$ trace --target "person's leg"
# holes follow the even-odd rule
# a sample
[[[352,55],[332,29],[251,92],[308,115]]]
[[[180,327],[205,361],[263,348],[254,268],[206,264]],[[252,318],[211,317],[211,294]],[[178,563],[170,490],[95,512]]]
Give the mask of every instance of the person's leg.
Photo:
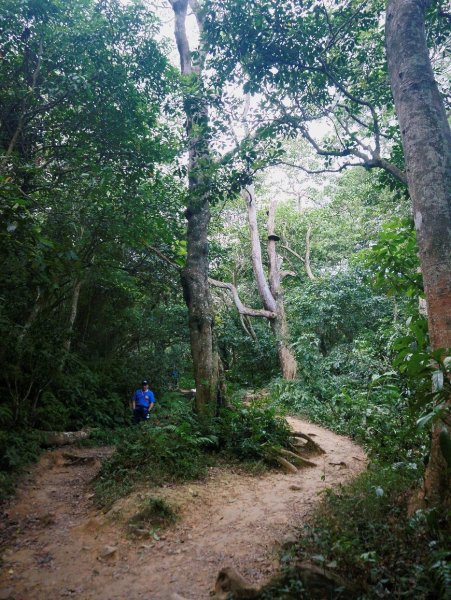
[[[145,408],[141,406],[139,406],[134,409],[133,414],[133,424],[136,425],[146,420],[147,412]]]

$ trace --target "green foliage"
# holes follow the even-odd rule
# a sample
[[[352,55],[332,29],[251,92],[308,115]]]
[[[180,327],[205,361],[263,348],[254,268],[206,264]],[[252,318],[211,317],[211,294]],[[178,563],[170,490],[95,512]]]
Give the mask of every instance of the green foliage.
[[[148,422],[129,430],[111,458],[104,463],[96,481],[96,491],[98,503],[103,506],[109,506],[119,497],[127,493],[136,486],[146,481],[154,485],[159,485],[167,481],[196,479],[204,475],[209,459],[204,449],[214,445],[216,441],[213,437],[206,436],[201,430],[189,404],[175,393],[162,400],[163,407],[156,406]]]
[[[289,446],[290,430],[285,419],[280,415],[275,406],[271,406],[264,402],[254,402],[247,406],[237,402],[233,409],[223,409],[217,423],[217,431],[219,447],[231,455],[243,460],[262,460],[272,464],[273,456],[277,449]]]
[[[187,336],[179,331],[184,314],[173,276],[147,248],[156,239],[166,247],[176,243],[182,234],[181,204],[184,195],[178,182],[155,168],[174,157],[177,143],[170,128],[162,124],[161,115],[174,88],[174,74],[155,38],[159,26],[153,13],[137,1],[124,5],[115,1],[77,0],[66,6],[55,0],[39,2],[6,0],[0,8],[2,27],[0,78],[0,168],[1,219],[5,226],[0,231],[0,334],[1,338],[0,421],[7,428],[77,429],[89,424],[113,429],[129,422],[128,403],[133,389],[143,377],[155,376],[158,394],[168,386],[167,365],[158,359],[176,340],[180,355],[179,371],[186,367]],[[161,306],[167,305],[169,297],[177,306],[162,316]]]
[[[415,481],[415,472],[400,468],[378,467],[370,470],[352,483],[334,492],[330,491],[311,522],[303,529],[293,557],[287,557],[287,569],[284,587],[295,586],[298,579],[295,566],[290,561],[311,560],[319,566],[329,567],[340,574],[356,588],[355,596],[364,599],[387,597],[447,598],[451,589],[449,585],[449,551],[446,533],[447,529],[446,516],[437,514],[432,511],[419,511],[409,519],[407,515],[407,503],[411,484]],[[275,586],[271,598],[292,598]]]
[[[371,248],[359,254],[359,259],[364,266],[371,274],[372,282],[375,287],[384,291],[387,295],[400,294],[416,298],[423,295],[423,287],[418,255],[418,250],[415,231],[412,220],[404,218],[392,220],[384,224],[376,242]]]
[[[274,454],[279,448],[289,446],[290,431],[286,422],[278,413],[275,407],[257,403],[246,406],[237,401],[233,409],[223,409],[205,431],[203,422],[197,419],[189,402],[174,392],[165,396],[152,412],[150,420],[141,426],[122,431],[114,456],[104,463],[95,484],[98,504],[108,507],[118,498],[144,483],[158,485],[168,481],[182,481],[200,478],[205,474],[206,468],[214,459],[214,453],[220,451],[225,458],[232,458],[255,463],[261,462],[271,465],[274,461]]]
[[[277,356],[277,350],[274,343],[274,337],[267,322],[252,323],[257,339],[252,338],[244,332],[238,315],[233,309],[216,318],[216,332],[218,336],[218,347],[228,381],[245,387],[258,387],[265,386],[270,379],[275,376],[279,368]]]
[[[322,390],[323,396],[314,393],[302,383],[290,383],[276,380],[272,386],[272,394],[284,408],[302,415],[338,433],[352,436],[365,446],[373,459],[391,463],[409,462],[416,466],[425,457],[428,438],[425,432],[418,429],[416,425],[416,414],[411,408],[408,401],[403,395],[403,383],[392,373],[385,377],[375,376],[373,381],[359,386],[348,380],[348,387],[339,388],[340,379],[332,376],[328,384],[328,390]]]
[[[334,347],[341,342],[352,342],[355,337],[366,330],[374,331],[380,322],[388,317],[391,311],[390,303],[381,295],[376,295],[364,280],[363,274],[356,270],[347,269],[306,283],[300,288],[292,289],[287,297],[287,309],[295,315],[291,329],[292,339],[299,340],[293,344],[298,347],[301,360],[299,365],[303,368],[302,353],[307,341],[304,336],[314,333],[320,352],[326,357]]]
[[[14,485],[16,477],[31,463],[37,460],[41,452],[40,444],[42,436],[39,433],[29,429],[25,430],[11,431],[0,429],[0,501],[5,500],[7,496],[14,491]]]

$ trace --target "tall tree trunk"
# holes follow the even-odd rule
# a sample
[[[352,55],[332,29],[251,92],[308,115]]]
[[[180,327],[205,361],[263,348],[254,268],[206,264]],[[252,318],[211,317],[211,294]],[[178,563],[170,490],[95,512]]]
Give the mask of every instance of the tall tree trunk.
[[[247,206],[247,213],[251,244],[251,257],[255,279],[260,297],[265,309],[272,312],[276,312],[276,303],[271,291],[263,269],[263,263],[261,251],[260,238],[258,229],[255,190],[253,185],[249,185],[244,189],[243,193]]]
[[[386,45],[391,86],[401,131],[409,190],[411,196],[427,302],[429,331],[433,349],[449,349],[451,345],[451,163],[451,134],[446,115],[430,63],[425,32],[425,10],[431,5],[431,0],[389,0],[387,9],[386,30]],[[439,435],[445,427],[451,432],[450,399],[446,416],[434,426],[429,464],[425,473],[424,500],[429,504],[451,504],[450,491],[450,471],[440,448]]]
[[[275,219],[276,201],[273,199],[270,204],[268,215],[268,222],[267,226],[268,240],[269,274],[269,285],[271,292],[276,304],[276,318],[271,321],[271,325],[277,341],[278,347],[278,354],[283,378],[287,380],[295,380],[297,373],[297,363],[294,355],[288,344],[289,340],[288,326],[284,308],[283,293],[281,287],[281,258],[278,254],[276,248]]]
[[[189,77],[189,89],[184,105],[186,116],[186,130],[189,146],[189,191],[186,215],[188,221],[187,234],[187,260],[182,275],[182,282],[185,300],[188,305],[190,338],[196,388],[196,407],[199,414],[206,416],[213,414],[217,401],[218,363],[214,346],[212,309],[208,278],[208,228],[210,220],[208,176],[205,171],[210,159],[208,140],[208,112],[202,88],[202,52],[194,65],[186,32],[186,18],[189,0],[169,0],[175,14],[175,36],[180,58],[180,66],[182,75]],[[190,2],[199,24],[201,26],[197,3]]]
[[[297,370],[296,359],[288,345],[288,327],[284,307],[281,286],[281,275],[280,264],[281,260],[276,250],[276,241],[270,238],[274,231],[275,209],[275,201],[271,203],[268,219],[268,233],[269,283],[264,273],[257,219],[255,191],[252,184],[243,190],[243,196],[246,200],[251,243],[252,264],[259,294],[265,309],[276,314],[270,320],[272,330],[276,338],[279,361],[283,378],[289,380],[295,379]]]
[[[59,368],[60,372],[63,371],[66,360],[67,355],[71,349],[74,325],[77,317],[78,311],[80,293],[82,284],[81,280],[77,279],[75,282],[73,287],[68,325],[63,343],[63,351]]]

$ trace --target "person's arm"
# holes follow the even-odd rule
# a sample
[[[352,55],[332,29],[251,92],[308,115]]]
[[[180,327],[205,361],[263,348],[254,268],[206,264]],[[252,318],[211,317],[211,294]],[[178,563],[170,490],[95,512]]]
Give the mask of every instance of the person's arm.
[[[151,410],[154,408],[155,401],[155,397],[152,391],[150,391],[150,402],[148,410],[150,411]]]
[[[136,390],[133,394],[132,399],[132,409],[135,410],[136,408]]]

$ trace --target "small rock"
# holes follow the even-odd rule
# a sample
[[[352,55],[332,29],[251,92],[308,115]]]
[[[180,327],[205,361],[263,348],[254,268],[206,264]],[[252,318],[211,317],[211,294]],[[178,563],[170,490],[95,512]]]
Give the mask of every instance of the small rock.
[[[301,486],[293,484],[289,486],[289,489],[294,491],[298,491],[302,489]]]
[[[113,556],[117,551],[117,547],[113,546],[110,546],[106,545],[101,551],[98,557],[104,559]]]

